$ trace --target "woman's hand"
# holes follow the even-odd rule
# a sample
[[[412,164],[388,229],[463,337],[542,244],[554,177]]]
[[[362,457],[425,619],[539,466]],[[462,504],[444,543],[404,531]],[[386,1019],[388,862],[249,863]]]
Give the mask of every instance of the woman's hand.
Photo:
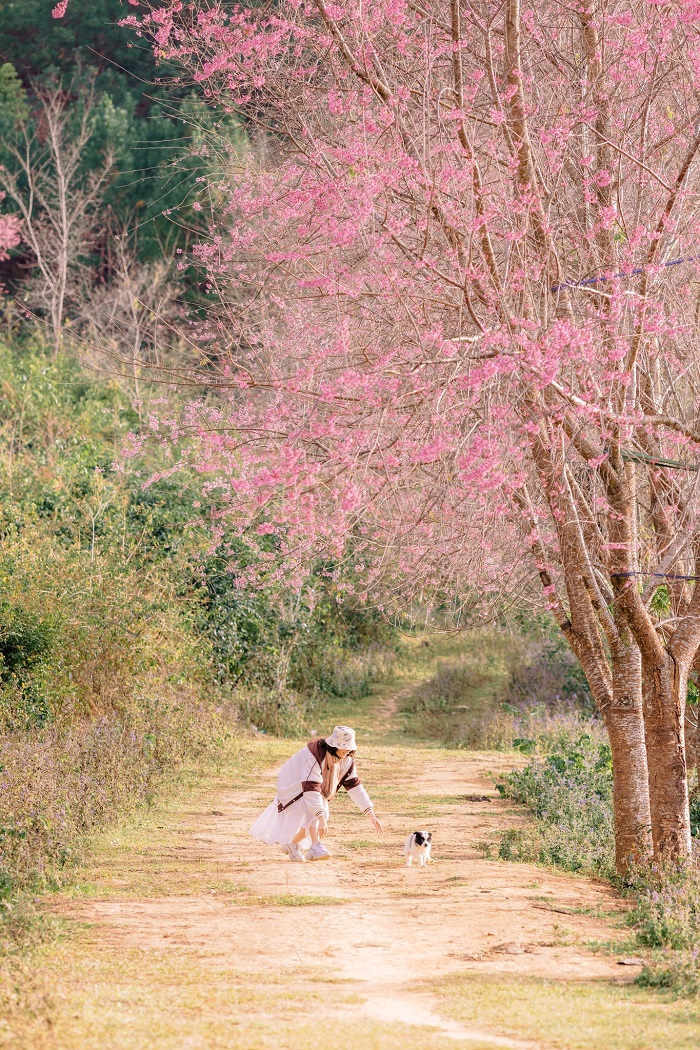
[[[325,838],[327,833],[327,822],[325,816],[320,816],[318,819],[318,834],[320,839]]]
[[[378,835],[383,832],[383,828],[381,823],[375,814],[373,810],[369,810],[367,815],[369,819],[373,825]]]

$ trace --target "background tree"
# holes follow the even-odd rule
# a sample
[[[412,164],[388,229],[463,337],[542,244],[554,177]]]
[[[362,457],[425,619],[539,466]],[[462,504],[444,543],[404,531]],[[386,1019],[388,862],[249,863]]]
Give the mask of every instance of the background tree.
[[[93,82],[97,107],[108,103],[120,117],[120,162],[103,194],[104,211],[119,215],[122,222],[139,228],[138,251],[140,261],[152,261],[189,243],[191,227],[196,228],[197,216],[188,205],[198,175],[202,173],[203,159],[197,152],[198,117],[206,121],[207,113],[198,105],[189,85],[179,89],[160,83],[152,50],[118,25],[120,20],[131,8],[120,0],[91,0],[70,6],[62,19],[51,18],[54,5],[48,0],[7,0],[0,28],[0,62],[9,65],[27,93],[30,111],[33,107],[33,86],[47,76],[68,83],[80,76]],[[109,260],[96,260],[108,269]],[[94,147],[102,146],[100,138],[94,140]]]
[[[22,93],[17,92],[13,132],[0,140],[0,184],[21,217],[24,241],[31,251],[34,276],[25,286],[24,301],[45,313],[50,325],[55,354],[60,350],[63,323],[69,298],[75,303],[96,235],[97,211],[103,188],[114,165],[116,141],[119,137],[119,123],[108,110],[97,114],[93,86],[78,91],[77,105],[67,106],[73,87],[49,81],[43,86],[35,85],[35,98],[39,107],[38,115],[32,119]],[[85,164],[100,115],[108,126],[104,150],[97,164]]]
[[[62,19],[52,18],[52,4],[43,0],[4,4],[0,36],[0,135],[7,147],[1,160],[7,177],[23,193],[27,190],[26,141],[33,143],[33,161],[44,164],[52,149],[46,134],[46,100],[53,92],[61,92],[62,156],[75,149],[80,153],[80,190],[101,182],[91,209],[96,221],[90,233],[88,253],[82,252],[66,314],[74,332],[94,343],[94,333],[83,326],[93,294],[98,293],[102,309],[113,281],[117,300],[122,283],[121,250],[128,249],[137,267],[170,267],[184,309],[197,313],[207,298],[200,270],[192,265],[176,267],[173,260],[204,231],[202,212],[196,208],[199,179],[245,146],[239,123],[226,115],[214,125],[214,116],[203,103],[197,87],[163,82],[148,44],[119,27],[119,19],[132,8],[118,0],[102,0],[69,8]],[[6,312],[31,331],[35,318],[26,318],[26,306],[44,310],[35,294],[47,285],[28,243],[0,261],[0,277],[7,292],[4,300]],[[119,152],[106,178],[101,178],[106,155]],[[114,349],[111,338],[103,342],[103,367]],[[90,98],[89,128],[82,128],[84,104]],[[7,200],[4,210],[19,218],[18,206]],[[58,237],[48,236],[52,251],[58,252]],[[81,135],[87,130],[90,138],[81,146]],[[121,249],[113,240],[119,234]]]

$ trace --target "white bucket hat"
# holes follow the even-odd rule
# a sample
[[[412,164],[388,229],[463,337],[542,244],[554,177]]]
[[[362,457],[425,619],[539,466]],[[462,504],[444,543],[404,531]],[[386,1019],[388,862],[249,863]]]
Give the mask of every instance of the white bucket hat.
[[[352,751],[356,750],[355,730],[345,726],[336,726],[331,736],[324,739],[326,744],[332,747],[345,750]]]

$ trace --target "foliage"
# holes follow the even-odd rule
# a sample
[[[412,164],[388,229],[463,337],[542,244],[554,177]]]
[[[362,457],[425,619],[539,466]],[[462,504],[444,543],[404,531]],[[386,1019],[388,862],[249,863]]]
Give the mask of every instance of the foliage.
[[[181,474],[177,483],[167,477],[143,487],[151,468],[146,460],[121,473],[112,466],[128,430],[139,427],[138,416],[114,380],[97,382],[68,355],[50,360],[41,344],[31,340],[13,350],[0,346],[4,386],[0,407],[0,525],[5,537],[0,559],[5,604],[0,609],[0,652],[5,644],[10,662],[0,674],[17,718],[22,694],[39,721],[66,702],[85,710],[100,705],[96,693],[114,696],[141,661],[138,644],[123,645],[126,637],[142,639],[145,625],[157,619],[163,609],[179,607],[185,632],[210,655],[212,683],[227,690],[245,684],[258,692],[294,693],[294,731],[300,731],[306,704],[319,694],[363,695],[376,675],[384,672],[394,644],[393,633],[378,616],[347,603],[340,606],[321,571],[295,595],[282,586],[254,592],[239,587],[237,575],[256,555],[241,544],[230,546],[228,559],[202,551],[204,532],[190,526],[198,520],[196,479]],[[280,728],[277,716],[274,723],[261,719],[263,729]],[[46,580],[62,581],[47,594]],[[345,657],[361,660],[352,672]],[[84,658],[92,670],[78,671]]]
[[[210,641],[219,682],[244,686],[246,719],[267,732],[299,734],[312,717],[318,700],[323,696],[362,697],[368,693],[373,682],[389,673],[399,652],[396,633],[373,608],[362,608],[358,602],[338,602],[327,564],[319,563],[298,588],[290,588],[284,580],[251,587],[250,582],[260,570],[264,575],[269,548],[275,544],[267,536],[243,540],[235,536],[228,538],[222,550],[202,560],[197,622]]]
[[[48,658],[54,649],[55,637],[52,622],[21,606],[15,606],[5,599],[0,604],[0,708],[5,724],[34,725],[41,726],[48,721],[50,714],[47,698],[38,687],[38,668],[46,669]]]
[[[203,135],[214,132],[212,118],[192,90],[166,86],[167,70],[157,72],[152,52],[136,43],[118,24],[125,12],[119,0],[99,0],[69,13],[59,21],[51,18],[51,5],[39,0],[4,3],[0,39],[0,138],[9,133],[9,111],[17,113],[17,99],[26,97],[31,107],[34,85],[55,82],[93,84],[96,92],[95,133],[84,160],[88,170],[94,166],[107,137],[119,145],[118,166],[103,195],[103,222],[127,226],[136,221],[140,229],[137,242],[140,258],[152,260],[189,244],[192,230],[198,228],[198,214],[192,207],[197,195],[197,180],[210,169]],[[225,118],[216,128],[219,140],[230,128],[232,141],[240,139],[237,122]],[[109,270],[109,247],[103,242],[94,265],[103,273]],[[6,271],[11,280],[21,281],[21,270]],[[170,213],[178,214],[178,222],[172,223]]]
[[[674,997],[688,998],[697,996],[700,991],[700,965],[698,961],[698,948],[689,951],[679,952],[663,951],[653,961],[646,964],[636,981],[641,986],[669,991]]]
[[[559,731],[558,738],[546,742],[546,754],[537,756],[522,770],[512,772],[498,788],[503,794],[526,805],[537,820],[532,827],[508,830],[502,840],[498,854],[505,860],[532,860],[561,867],[568,871],[610,876],[614,874],[614,835],[612,819],[612,765],[609,744],[600,741],[600,728],[573,737],[568,727]],[[518,738],[514,742],[517,749],[530,754],[543,744],[542,739]]]
[[[133,46],[134,41],[126,36],[117,24],[125,11],[120,0],[92,0],[68,11],[65,18],[58,20],[52,18],[52,5],[41,0],[4,0],[2,31],[0,35],[0,59],[14,64],[25,80],[51,69],[71,74],[77,65],[95,64],[106,84],[119,83],[123,78],[122,70],[132,70],[138,80],[132,88],[138,95],[149,93],[149,84],[154,79],[155,66],[151,52],[146,48]]]
[[[61,880],[64,868],[79,859],[86,834],[134,806],[149,803],[168,782],[191,763],[223,754],[250,723],[268,732],[304,734],[324,692],[358,697],[393,664],[395,645],[391,632],[377,619],[336,603],[324,576],[309,582],[300,605],[281,588],[251,595],[238,587],[230,565],[205,550],[206,532],[198,527],[198,480],[193,476],[143,483],[169,457],[138,459],[129,470],[114,469],[126,435],[140,428],[139,415],[116,381],[93,375],[68,355],[51,356],[38,338],[26,338],[9,346],[0,343],[0,804],[0,905],[7,933],[21,912],[16,897]]]
[[[700,865],[692,863],[677,865],[668,864],[657,866],[650,870],[637,873],[634,882],[639,898],[632,919],[639,944],[649,948],[668,948],[673,950],[696,949],[700,935]]]
[[[612,860],[614,849],[612,814],[612,771],[610,751],[599,726],[594,723],[586,734],[561,721],[556,733],[514,739],[516,749],[535,756],[524,769],[510,773],[498,787],[502,794],[525,805],[535,821],[526,827],[507,830],[500,841],[499,856],[505,860],[536,862],[611,879],[635,900],[626,918],[634,936],[633,949],[643,952],[647,961],[637,983],[666,990],[677,996],[696,996],[700,991],[700,865],[697,858],[683,863],[671,862],[636,869],[628,874],[623,885],[618,881]]]
[[[697,857],[686,863],[657,865],[651,871],[638,871],[632,885],[637,897],[636,904],[629,916],[638,944],[649,951],[649,958],[638,980],[644,986],[667,989],[675,995],[697,996],[700,992],[700,864]]]
[[[115,384],[96,381],[67,356],[52,360],[39,343],[30,343],[21,348],[0,347],[4,388],[0,408],[0,654],[0,871],[6,898],[59,877],[61,869],[78,855],[84,833],[111,820],[124,809],[152,798],[160,783],[200,753],[217,749],[228,732],[212,673],[210,647],[195,627],[192,603],[182,600],[187,561],[184,535],[172,542],[183,517],[179,504],[159,505],[157,489],[144,497],[137,482],[111,470],[117,443],[136,417]],[[229,701],[228,726],[236,721]]]
[[[690,793],[690,810],[691,830],[694,837],[700,839],[700,788],[697,782],[697,774],[696,781],[692,787]]]

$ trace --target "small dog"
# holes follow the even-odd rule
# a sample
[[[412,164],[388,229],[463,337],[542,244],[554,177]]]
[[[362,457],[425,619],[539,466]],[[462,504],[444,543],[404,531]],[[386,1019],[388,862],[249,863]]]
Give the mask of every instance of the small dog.
[[[424,866],[427,862],[431,861],[431,845],[432,833],[424,831],[417,831],[408,836],[405,843],[404,852],[406,858],[406,866],[411,866],[412,862],[415,857],[419,862],[420,866]]]

